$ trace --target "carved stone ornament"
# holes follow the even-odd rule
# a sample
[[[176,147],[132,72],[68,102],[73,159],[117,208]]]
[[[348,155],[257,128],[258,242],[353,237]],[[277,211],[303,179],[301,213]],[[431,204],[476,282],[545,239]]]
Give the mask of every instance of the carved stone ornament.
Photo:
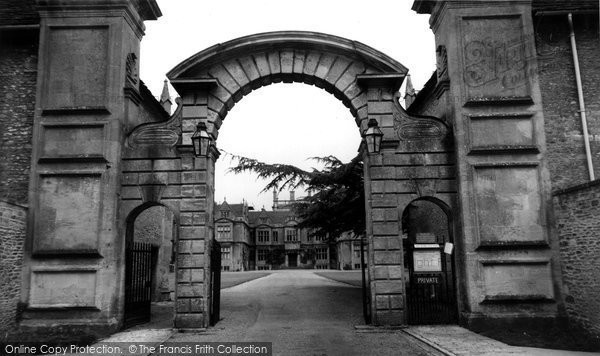
[[[179,142],[182,132],[181,127],[182,107],[180,97],[176,99],[178,105],[178,108],[168,121],[160,122],[147,123],[136,126],[128,137],[128,143],[130,147],[134,148],[142,146],[165,146],[174,147]]]
[[[138,76],[138,68],[137,57],[135,53],[128,53],[126,60],[126,85],[131,86],[137,86],[139,81]]]
[[[437,70],[437,74],[438,82],[450,79],[449,78],[448,73],[448,60],[446,47],[443,45],[439,45],[436,50]]]
[[[400,94],[396,93],[394,99],[394,129],[401,141],[430,140],[441,140],[450,132],[449,127],[441,120],[437,118],[429,116],[409,115],[402,107],[399,103]]]
[[[435,178],[425,179],[421,179],[411,178],[412,183],[414,191],[419,197],[423,197],[428,196],[433,197],[436,195],[438,188],[437,189],[439,179]]]

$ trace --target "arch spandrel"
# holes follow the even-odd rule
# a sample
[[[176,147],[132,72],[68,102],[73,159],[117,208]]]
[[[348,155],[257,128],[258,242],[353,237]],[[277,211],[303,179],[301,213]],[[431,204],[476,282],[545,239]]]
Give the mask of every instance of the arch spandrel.
[[[166,75],[173,82],[184,79],[214,78],[218,84],[210,90],[208,97],[208,120],[218,129],[229,110],[245,95],[257,88],[274,83],[283,82],[301,82],[319,87],[333,94],[347,106],[358,123],[367,117],[367,102],[366,93],[357,83],[357,76],[363,74],[393,73],[404,75],[409,71],[403,65],[384,54],[362,43],[335,36],[312,32],[274,32],[247,36],[213,46],[185,60]],[[176,90],[181,91],[175,83]]]

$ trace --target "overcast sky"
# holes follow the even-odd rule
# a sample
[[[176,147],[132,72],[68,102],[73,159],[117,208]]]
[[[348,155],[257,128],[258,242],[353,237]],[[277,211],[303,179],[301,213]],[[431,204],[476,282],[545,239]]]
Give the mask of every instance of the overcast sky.
[[[361,42],[388,55],[409,68],[413,83],[417,89],[421,88],[435,69],[435,53],[434,38],[428,24],[428,17],[411,11],[412,0],[372,0],[368,1],[308,0],[297,1],[267,0],[225,0],[209,1],[187,0],[157,0],[164,15],[155,22],[146,22],[147,30],[142,43],[140,63],[141,77],[155,96],[159,96],[167,72],[185,59],[212,45],[255,33],[288,30],[315,31],[334,35]],[[228,152],[258,159],[265,162],[294,164],[308,170],[316,164],[307,157],[334,155],[346,162],[356,155],[360,139],[359,131],[348,109],[332,95],[319,88],[301,83],[287,84],[279,83],[255,90],[238,102],[226,117],[220,130],[216,146]],[[225,171],[233,163],[225,154],[217,162],[215,199],[221,203],[225,197],[229,203],[238,203],[245,199],[258,210],[264,206],[269,211],[272,204],[272,192],[259,194],[265,184],[251,175],[234,175]],[[289,192],[282,192],[280,197],[287,200]],[[303,191],[297,191],[296,196],[303,196]],[[177,95],[171,88],[171,95]]]

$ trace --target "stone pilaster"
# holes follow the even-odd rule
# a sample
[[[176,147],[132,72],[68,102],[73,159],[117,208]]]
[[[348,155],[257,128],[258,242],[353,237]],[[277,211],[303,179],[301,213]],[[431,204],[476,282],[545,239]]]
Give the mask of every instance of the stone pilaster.
[[[124,235],[117,218],[124,127],[127,121],[125,90],[139,91],[138,59],[140,42],[144,32],[143,21],[156,19],[161,14],[154,1],[100,0],[81,1],[69,0],[38,0],[37,4],[40,15],[40,42],[29,201],[31,205],[24,259],[22,301],[26,306],[21,326],[39,331],[62,326],[85,333],[100,335],[118,329],[122,315],[122,298],[116,297],[123,292],[123,265]]]
[[[436,47],[443,49],[442,67],[437,70],[450,78],[447,115],[453,124],[456,153],[460,211],[457,215],[463,230],[457,241],[461,316],[466,323],[490,318],[555,317],[560,306],[560,272],[556,249],[556,235],[552,224],[549,200],[550,182],[547,168],[543,113],[538,74],[531,4],[530,0],[497,0],[493,1],[416,1],[412,8],[419,12],[431,14],[430,23],[436,38]]]

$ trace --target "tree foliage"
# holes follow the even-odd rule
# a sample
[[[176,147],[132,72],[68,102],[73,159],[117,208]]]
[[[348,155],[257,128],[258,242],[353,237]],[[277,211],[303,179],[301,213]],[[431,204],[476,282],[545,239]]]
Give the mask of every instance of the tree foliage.
[[[249,172],[257,174],[260,178],[269,180],[262,192],[274,189],[280,190],[304,187],[311,195],[295,202],[293,208],[301,220],[299,227],[309,229],[313,235],[334,238],[345,232],[350,231],[357,235],[363,234],[365,230],[365,213],[363,171],[362,156],[358,155],[349,162],[345,163],[334,156],[314,157],[310,159],[323,164],[324,168],[320,170],[314,168],[310,172],[292,165],[282,164],[272,164],[261,162],[255,159],[238,156],[232,156],[239,163],[228,171],[235,173]]]

